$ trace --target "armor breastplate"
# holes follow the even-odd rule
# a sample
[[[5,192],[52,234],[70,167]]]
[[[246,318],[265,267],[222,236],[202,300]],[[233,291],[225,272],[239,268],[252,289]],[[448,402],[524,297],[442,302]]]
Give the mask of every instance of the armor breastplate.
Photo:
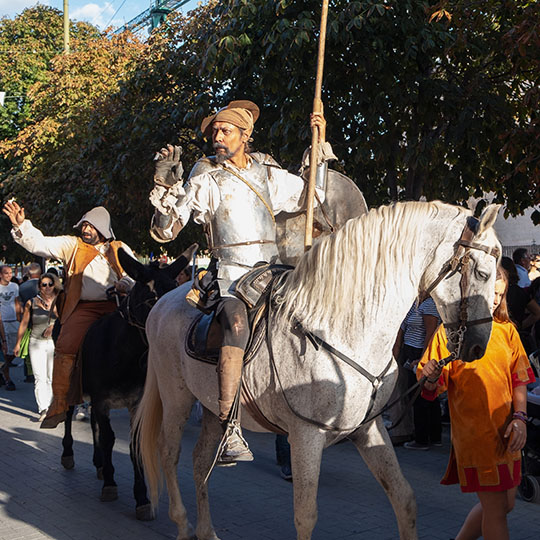
[[[220,203],[208,225],[208,240],[214,256],[220,260],[218,277],[224,281],[223,285],[227,287],[233,281],[237,279],[258,261],[269,261],[274,257],[279,258],[276,242],[275,224],[267,206],[272,210],[272,205],[268,188],[266,167],[254,161],[249,169],[242,170],[237,173],[248,182],[265,201],[266,206],[259,196],[244,182],[225,168],[205,160],[204,168],[197,166],[192,173],[200,174],[203,170],[211,175],[220,190]]]

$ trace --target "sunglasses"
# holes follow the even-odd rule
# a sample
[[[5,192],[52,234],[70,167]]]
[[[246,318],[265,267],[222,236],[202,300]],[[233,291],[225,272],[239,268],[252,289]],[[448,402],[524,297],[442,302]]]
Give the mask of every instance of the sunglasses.
[[[40,285],[42,287],[54,287],[54,284],[49,282],[49,283],[42,282]]]

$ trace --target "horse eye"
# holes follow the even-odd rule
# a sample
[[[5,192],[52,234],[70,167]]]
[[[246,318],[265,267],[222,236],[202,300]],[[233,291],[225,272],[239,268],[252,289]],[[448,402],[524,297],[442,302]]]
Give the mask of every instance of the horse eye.
[[[486,272],[480,270],[476,270],[476,274],[477,278],[483,281],[488,281],[489,277],[489,274]]]

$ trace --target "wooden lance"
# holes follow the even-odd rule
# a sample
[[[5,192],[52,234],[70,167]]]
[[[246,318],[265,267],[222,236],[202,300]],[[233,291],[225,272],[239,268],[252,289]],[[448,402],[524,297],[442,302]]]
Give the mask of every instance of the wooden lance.
[[[313,218],[315,187],[317,168],[319,141],[319,133],[317,128],[312,128],[312,135],[308,186],[306,198],[306,212],[305,241],[304,246],[306,252],[311,248],[313,239]],[[320,31],[318,49],[317,67],[315,87],[315,92],[313,104],[313,112],[315,113],[323,111],[321,96],[324,62],[328,8],[328,0],[323,0],[321,16]]]

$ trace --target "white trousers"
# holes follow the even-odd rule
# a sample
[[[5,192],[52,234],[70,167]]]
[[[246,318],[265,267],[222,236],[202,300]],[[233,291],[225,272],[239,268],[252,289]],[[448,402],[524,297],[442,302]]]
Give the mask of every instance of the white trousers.
[[[34,389],[39,413],[49,408],[52,398],[52,380],[53,370],[54,344],[52,339],[30,339],[29,344],[29,352],[32,369],[35,380],[35,385]]]

